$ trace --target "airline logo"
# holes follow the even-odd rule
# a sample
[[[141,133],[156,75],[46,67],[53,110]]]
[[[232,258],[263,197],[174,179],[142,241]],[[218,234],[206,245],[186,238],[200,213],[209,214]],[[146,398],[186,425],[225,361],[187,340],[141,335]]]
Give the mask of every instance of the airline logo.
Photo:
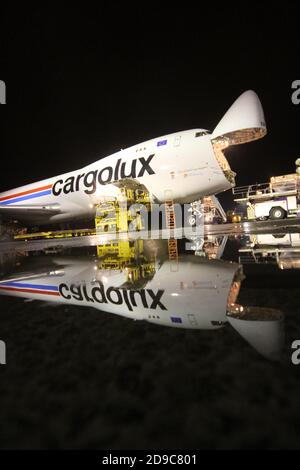
[[[35,294],[39,294],[55,296],[59,296],[58,286],[43,285],[39,284],[35,284],[10,281],[12,282],[6,282],[0,283],[0,289],[5,291],[12,292],[17,292]]]
[[[39,197],[48,195],[52,193],[52,184],[51,184],[36,188],[34,188],[29,190],[11,194],[12,195],[5,196],[0,198],[0,205],[8,205],[13,203],[17,203],[31,199],[37,198]]]
[[[59,285],[59,292],[62,297],[67,300],[74,299],[82,303],[82,301],[101,304],[126,305],[129,311],[133,311],[133,307],[141,306],[148,309],[155,309],[158,307],[162,310],[168,310],[162,302],[164,290],[158,290],[155,292],[151,289],[130,290],[123,288],[110,287],[106,289],[104,285],[101,281],[96,281],[93,286],[88,286],[85,284],[74,284],[68,285],[64,283]]]
[[[98,184],[103,185],[116,181],[127,178],[133,179],[142,177],[145,175],[153,175],[155,172],[150,164],[154,156],[154,153],[147,158],[141,157],[128,162],[123,162],[119,158],[114,167],[108,166],[100,170],[93,170],[86,173],[71,176],[64,180],[60,179],[53,184],[46,185],[1,197],[0,200],[0,206],[23,202],[29,200],[53,194],[54,196],[58,196],[63,193],[66,194],[76,192],[83,189],[86,194],[91,194],[95,193]]]
[[[85,193],[89,195],[95,193],[98,185],[104,185],[116,181],[127,178],[133,179],[142,177],[146,175],[153,175],[155,172],[150,164],[154,156],[154,153],[147,158],[142,157],[128,161],[122,161],[122,159],[118,159],[114,167],[111,166],[107,166],[100,170],[92,170],[86,173],[79,174],[75,176],[71,176],[64,180],[60,179],[55,182],[53,186],[52,192],[54,196],[60,196],[62,193],[67,194],[79,191],[83,188]]]
[[[126,305],[129,311],[133,311],[133,307],[137,307],[141,306],[148,309],[157,309],[158,307],[162,310],[168,310],[162,302],[164,291],[159,289],[155,292],[151,289],[147,289],[131,290],[123,288],[110,287],[106,289],[101,281],[97,281],[88,287],[85,283],[68,285],[63,283],[58,286],[11,281],[5,281],[0,283],[0,291],[9,292],[18,292],[22,293],[47,295],[61,297],[67,300],[76,300],[80,302],[86,302],[102,304]]]

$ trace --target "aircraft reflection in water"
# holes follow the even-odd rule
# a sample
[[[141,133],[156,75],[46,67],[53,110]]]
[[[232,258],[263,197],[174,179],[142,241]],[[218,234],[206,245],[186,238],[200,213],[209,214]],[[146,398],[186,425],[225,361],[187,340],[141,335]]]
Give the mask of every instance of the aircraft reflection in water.
[[[128,245],[130,254],[124,255],[125,246],[120,242],[109,245],[108,250],[98,246],[98,257],[90,255],[79,256],[33,257],[24,257],[22,265],[9,274],[3,276],[0,285],[0,294],[43,301],[92,307],[107,312],[136,320],[144,320],[159,325],[179,328],[216,330],[228,323],[251,345],[261,354],[270,359],[279,358],[283,343],[283,313],[273,309],[244,307],[236,303],[241,284],[244,277],[241,265],[235,263],[186,254],[181,255],[175,260],[170,260],[167,255],[166,244],[159,242],[138,240]],[[106,256],[101,256],[102,250],[106,251]]]
[[[221,259],[228,239],[228,235],[214,235],[206,234],[202,236],[197,236],[195,237],[191,236],[191,242],[188,246],[190,250],[195,252],[195,255],[199,256],[203,256],[209,259]]]
[[[239,259],[242,264],[250,263],[264,263],[277,264],[280,269],[300,269],[300,233],[284,233],[282,234],[260,234],[250,235],[245,239],[244,244],[245,246],[239,249]]]

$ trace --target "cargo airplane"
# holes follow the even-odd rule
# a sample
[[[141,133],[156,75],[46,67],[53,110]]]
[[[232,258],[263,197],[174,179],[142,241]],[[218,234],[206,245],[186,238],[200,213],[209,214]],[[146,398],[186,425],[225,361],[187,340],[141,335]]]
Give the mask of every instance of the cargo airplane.
[[[204,196],[216,194],[235,186],[235,174],[231,169],[224,153],[228,147],[252,141],[263,137],[266,133],[266,126],[262,106],[255,92],[250,90],[243,93],[232,105],[212,133],[204,129],[194,129],[162,136],[117,152],[79,170],[67,173],[8,191],[0,193],[0,218],[5,219],[16,219],[32,225],[40,225],[93,217],[95,213],[95,206],[109,199],[117,199],[120,194],[121,186],[132,180],[148,191],[153,202],[162,203],[169,199],[179,203],[188,203],[199,199]]]

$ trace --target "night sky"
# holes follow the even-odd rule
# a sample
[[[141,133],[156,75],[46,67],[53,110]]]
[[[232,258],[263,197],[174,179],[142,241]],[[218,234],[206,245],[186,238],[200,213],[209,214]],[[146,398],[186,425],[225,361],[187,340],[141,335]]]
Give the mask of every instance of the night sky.
[[[213,129],[236,98],[247,89],[255,90],[263,103],[269,134],[262,140],[233,149],[229,158],[232,168],[238,173],[237,185],[267,181],[270,176],[293,172],[295,159],[300,155],[298,136],[300,105],[294,105],[291,100],[291,82],[300,78],[298,24],[297,14],[289,4],[256,7],[249,3],[247,8],[233,8],[228,5],[208,8],[199,3],[197,7],[173,8],[135,6],[130,8],[127,3],[99,2],[99,7],[84,8],[76,6],[55,9],[41,6],[31,9],[26,6],[7,6],[2,13],[0,22],[1,36],[1,79],[6,81],[8,106],[1,108],[1,153],[2,159],[1,190],[6,190],[81,167],[118,150],[154,137],[181,130],[198,127]],[[228,202],[231,198],[230,190],[224,198]]]

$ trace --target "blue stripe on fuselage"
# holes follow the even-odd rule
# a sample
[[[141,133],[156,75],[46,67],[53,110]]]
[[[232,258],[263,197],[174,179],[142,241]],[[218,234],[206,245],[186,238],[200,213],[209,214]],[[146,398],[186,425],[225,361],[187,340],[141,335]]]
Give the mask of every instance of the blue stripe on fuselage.
[[[34,289],[45,290],[54,291],[58,291],[58,287],[56,286],[42,285],[25,283],[10,281],[12,282],[0,282],[0,286],[10,287],[25,288]]]
[[[0,203],[0,205],[8,205],[16,202],[20,202],[26,200],[35,198],[43,196],[52,194],[52,190],[46,190],[39,193],[35,193],[30,195],[25,195],[27,196],[20,197],[13,199],[8,200]]]

